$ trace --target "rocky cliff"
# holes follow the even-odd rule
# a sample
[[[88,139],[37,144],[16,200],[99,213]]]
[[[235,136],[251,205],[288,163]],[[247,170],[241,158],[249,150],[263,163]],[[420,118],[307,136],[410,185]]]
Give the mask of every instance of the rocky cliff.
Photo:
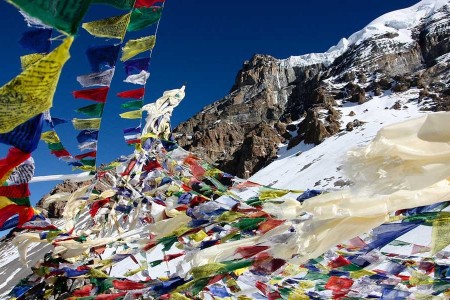
[[[348,102],[361,104],[383,94],[404,92],[410,89],[420,89],[418,102],[423,109],[437,111],[450,109],[450,4],[445,1],[423,1],[413,7],[388,14],[375,20],[360,31],[345,39],[325,53],[311,54],[280,60],[267,55],[256,55],[244,63],[229,94],[222,99],[204,108],[196,115],[174,129],[178,143],[187,150],[195,152],[224,171],[243,177],[249,176],[262,168],[276,158],[278,147],[285,143],[292,147],[302,142],[309,144],[318,144],[343,130],[350,130],[361,124],[357,119],[347,124],[342,124],[339,107]],[[407,103],[399,103],[391,109],[399,109]]]

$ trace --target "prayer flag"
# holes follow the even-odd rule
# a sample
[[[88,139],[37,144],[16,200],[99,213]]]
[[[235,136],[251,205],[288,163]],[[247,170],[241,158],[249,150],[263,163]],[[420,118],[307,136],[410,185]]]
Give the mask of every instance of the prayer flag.
[[[40,114],[21,124],[8,133],[4,133],[0,134],[0,142],[6,144],[14,146],[19,149],[25,152],[31,153],[37,148],[42,130],[43,124],[43,114]]]
[[[127,31],[136,31],[141,30],[159,21],[161,17],[162,13],[162,7],[150,7],[148,8],[144,7],[142,8],[138,8],[133,10],[130,21]]]
[[[152,36],[144,37],[139,39],[131,40],[128,41],[122,49],[123,53],[122,54],[121,61],[126,61],[139,54],[146,51],[153,49],[155,45],[156,41],[156,36]]]
[[[155,5],[157,3],[163,3],[166,1],[164,0],[136,0],[135,3],[134,7],[137,8],[147,7],[151,7]]]
[[[74,118],[72,121],[73,125],[76,130],[86,130],[99,129],[100,127],[101,122],[101,118],[81,119]]]
[[[60,46],[40,60],[27,68],[22,73],[0,88],[0,133],[6,133],[33,117],[47,110],[52,106],[53,98],[62,68],[64,64],[69,58],[69,49],[74,38],[68,36]]]
[[[86,89],[87,90],[74,91],[73,94],[74,98],[80,99],[79,98],[103,103],[106,102],[107,96],[109,89],[109,87],[98,87],[100,88]]]
[[[101,117],[103,111],[104,105],[104,103],[97,103],[99,104],[95,104],[83,107],[76,110],[76,112],[85,114],[92,117]]]
[[[139,74],[142,71],[147,71],[149,66],[150,61],[150,57],[147,57],[143,58],[128,60],[123,63],[127,76],[135,74]]]
[[[127,27],[130,21],[131,14],[129,13],[123,15],[111,17],[106,19],[98,20],[82,24],[82,27],[86,30],[91,34],[97,37],[116,38],[122,40],[126,33]]]
[[[120,49],[120,45],[104,45],[98,46],[90,47],[86,52],[89,62],[91,66],[91,70],[94,72],[98,72],[113,68],[115,66]]]
[[[98,72],[86,75],[82,75],[77,77],[77,81],[84,87],[101,86],[110,86],[112,79],[114,74],[115,68],[111,68],[113,69],[109,69],[102,72]]]
[[[138,88],[140,89],[131,90],[118,93],[117,96],[121,98],[141,99],[144,97],[145,92],[145,88]]]
[[[19,42],[22,47],[37,53],[48,53],[50,49],[50,40],[52,32],[52,29],[44,28],[37,29],[33,29],[25,32]]]
[[[31,16],[38,19],[46,24],[56,28],[69,35],[74,35],[77,31],[79,25],[91,2],[91,0],[67,0],[63,1],[57,0],[36,0],[32,1],[28,0],[7,0]]]

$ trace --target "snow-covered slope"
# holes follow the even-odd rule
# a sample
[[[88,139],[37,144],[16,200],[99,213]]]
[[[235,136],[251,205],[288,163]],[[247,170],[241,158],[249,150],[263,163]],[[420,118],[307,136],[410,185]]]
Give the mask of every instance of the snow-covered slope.
[[[370,142],[379,130],[384,126],[422,115],[417,102],[419,91],[412,89],[402,93],[390,93],[373,99],[361,105],[354,103],[346,103],[339,108],[342,115],[340,133],[327,139],[317,146],[301,143],[292,149],[286,150],[287,146],[283,145],[280,149],[278,159],[251,177],[250,180],[259,183],[278,188],[284,188],[304,190],[312,188],[321,189],[331,189],[343,187],[349,183],[342,172],[341,168],[346,157],[346,152],[355,147],[363,146]],[[345,130],[345,125],[355,120],[363,121],[363,125],[349,132]],[[402,107],[398,110],[390,109],[398,100]]]
[[[422,20],[434,14],[438,10],[444,6],[449,4],[449,0],[423,0],[418,3],[408,8],[402,9],[388,13],[376,19],[359,31],[346,38],[342,38],[337,45],[333,46],[327,51],[323,53],[315,53],[297,56],[293,56],[281,61],[281,66],[301,67],[316,64],[323,64],[327,66],[331,65],[337,57],[341,56],[351,46],[360,44],[364,41],[376,36],[387,34],[395,34],[391,42],[397,42],[403,44],[407,44],[413,41],[411,37],[413,28],[419,25]]]

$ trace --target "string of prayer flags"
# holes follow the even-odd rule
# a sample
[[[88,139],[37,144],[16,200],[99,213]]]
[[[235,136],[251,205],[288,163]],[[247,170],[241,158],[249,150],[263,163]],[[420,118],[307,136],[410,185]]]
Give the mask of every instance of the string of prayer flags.
[[[98,87],[100,88],[95,88],[76,91],[73,92],[73,94],[74,98],[79,99],[83,99],[90,100],[98,102],[105,103],[108,95],[109,87]]]
[[[87,49],[86,54],[91,67],[92,72],[100,72],[106,69],[110,69],[114,67],[116,63],[120,49],[120,45],[102,45],[100,46],[94,46]]]
[[[136,0],[135,3],[134,7],[137,8],[148,7],[146,8],[151,7],[158,3],[163,3],[166,1],[164,0]]]
[[[160,20],[162,13],[162,7],[144,7],[138,8],[133,10],[131,15],[130,22],[128,26],[127,31],[136,31],[144,29],[147,27],[156,23]]]
[[[53,98],[62,68],[69,57],[69,49],[73,41],[73,37],[69,37],[64,40],[62,44],[43,58],[31,65],[15,78],[0,88],[0,133],[6,133],[33,117],[47,110],[52,106]]]
[[[126,14],[122,15],[94,21],[82,24],[82,27],[92,35],[97,37],[114,38],[122,40],[126,33],[127,27],[130,21],[131,12]]]
[[[141,99],[143,99],[145,92],[145,88],[138,88],[140,89],[131,90],[118,93],[117,96],[121,98]]]
[[[101,118],[82,119],[74,118],[72,121],[73,125],[76,130],[93,130],[98,129],[100,128]]]
[[[114,75],[115,68],[111,68],[113,69],[109,69],[102,72],[91,73],[91,74],[77,76],[77,80],[81,85],[82,87],[103,86],[110,86],[112,79]]]
[[[43,113],[36,116],[21,124],[8,133],[4,133],[0,134],[0,143],[11,145],[25,152],[31,153],[37,148],[42,130],[44,121],[43,120]]]
[[[32,29],[25,32],[19,42],[22,47],[37,53],[48,53],[50,50],[51,41],[50,40],[52,33],[52,29],[44,28],[40,28],[38,29]]]
[[[149,36],[133,40],[129,40],[122,49],[122,54],[121,61],[126,61],[143,52],[153,49],[155,45],[156,41],[156,36],[152,35],[153,36]]]
[[[94,104],[83,107],[76,110],[76,112],[85,114],[86,115],[93,117],[101,117],[104,107],[104,103],[96,103],[98,104]]]
[[[326,224],[321,215],[302,211],[302,207],[321,202],[329,193],[282,190],[263,186],[250,182],[234,182],[233,178],[169,141],[162,140],[153,134],[141,149],[128,156],[123,156],[100,171],[106,180],[102,180],[103,192],[86,193],[97,183],[89,183],[68,197],[55,196],[68,201],[65,211],[65,221],[70,223],[65,232],[42,232],[33,236],[25,232],[14,240],[18,243],[23,239],[58,244],[51,255],[47,255],[30,277],[20,284],[38,288],[43,293],[35,296],[44,299],[57,298],[58,293],[67,293],[68,297],[116,298],[119,294],[127,298],[163,299],[192,299],[196,297],[235,297],[239,294],[252,299],[388,299],[447,297],[450,268],[443,264],[450,256],[444,247],[434,256],[430,250],[431,240],[416,238],[423,228],[448,219],[448,202],[415,209],[400,208],[383,215],[385,224],[357,237],[326,249],[313,258],[299,262],[298,256],[308,256],[310,248],[322,247],[321,235],[328,233],[331,227],[309,226]],[[84,170],[94,170],[96,152],[80,155],[74,165]],[[162,109],[170,107],[170,97],[180,98],[182,90],[165,92],[165,100],[159,102]],[[341,210],[335,209],[335,216],[327,215],[333,227],[341,226]],[[124,129],[124,134],[139,140],[140,126]],[[64,283],[58,291],[53,290],[57,279]],[[449,229],[444,226],[433,232],[435,236]],[[77,219],[77,215],[91,216],[87,222],[85,218]],[[420,255],[410,255],[414,250],[419,248]],[[448,195],[448,181],[444,195]],[[66,284],[70,277],[72,285]]]
[[[67,0],[63,1],[55,0],[38,0],[34,1],[24,0],[6,0],[31,16],[38,19],[49,26],[56,28],[69,35],[74,35],[77,31],[79,25],[91,2],[91,0]]]
[[[147,71],[149,66],[150,61],[150,57],[145,57],[147,58],[141,58],[128,60],[124,62],[125,73],[129,76],[134,74],[138,74],[142,71]]]

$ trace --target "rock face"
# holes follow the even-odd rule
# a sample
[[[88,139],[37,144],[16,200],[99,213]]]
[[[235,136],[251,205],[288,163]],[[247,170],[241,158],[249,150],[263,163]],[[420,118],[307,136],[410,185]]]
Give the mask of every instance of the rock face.
[[[176,139],[182,147],[199,155],[224,171],[243,177],[253,174],[277,157],[277,149],[280,143],[288,143],[290,148],[300,143],[319,144],[325,139],[343,130],[352,130],[360,123],[340,124],[340,117],[335,108],[347,102],[361,104],[384,93],[404,92],[412,88],[421,90],[420,101],[427,104],[424,109],[436,110],[450,110],[450,6],[447,4],[420,21],[418,25],[408,29],[411,36],[406,39],[398,36],[402,31],[377,34],[347,46],[330,62],[329,58],[321,60],[312,55],[310,60],[300,59],[304,63],[294,63],[295,59],[279,60],[267,55],[256,55],[244,63],[229,94],[222,99],[204,108],[196,115],[180,125],[174,130]]]

